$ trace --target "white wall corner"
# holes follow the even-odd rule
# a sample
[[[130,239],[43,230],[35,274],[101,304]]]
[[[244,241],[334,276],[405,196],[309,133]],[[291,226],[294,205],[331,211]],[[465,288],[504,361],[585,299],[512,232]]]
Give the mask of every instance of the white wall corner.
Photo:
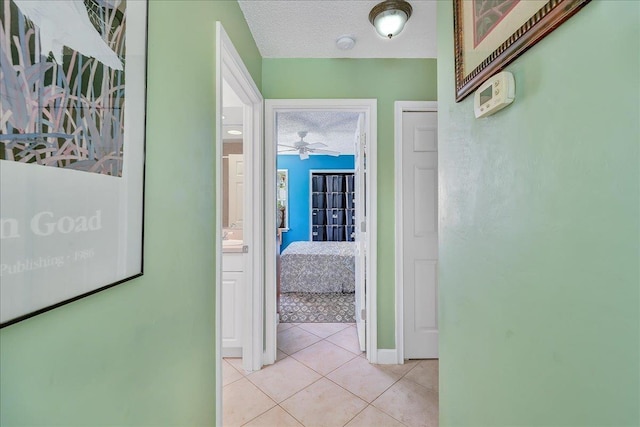
[[[397,349],[377,349],[377,364],[399,364],[398,360]]]

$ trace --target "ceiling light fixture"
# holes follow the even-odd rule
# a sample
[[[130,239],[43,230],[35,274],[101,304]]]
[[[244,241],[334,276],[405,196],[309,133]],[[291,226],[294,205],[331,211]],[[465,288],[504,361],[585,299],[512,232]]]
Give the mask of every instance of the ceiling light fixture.
[[[403,29],[405,25],[412,13],[412,7],[406,0],[386,0],[373,7],[369,14],[369,20],[381,36],[391,38],[398,35]]]
[[[242,131],[236,130],[228,130],[227,133],[233,135],[242,135]]]

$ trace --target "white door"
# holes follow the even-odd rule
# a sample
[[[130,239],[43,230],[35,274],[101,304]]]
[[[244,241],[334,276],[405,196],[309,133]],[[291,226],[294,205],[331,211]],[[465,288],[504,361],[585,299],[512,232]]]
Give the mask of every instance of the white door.
[[[402,182],[403,240],[404,326],[404,358],[438,358],[437,288],[437,259],[438,255],[437,216],[438,185],[437,180],[437,112],[402,112]]]
[[[244,200],[244,154],[230,154],[228,157],[229,167],[228,172],[229,170],[229,222],[230,226],[233,224],[239,228],[242,228],[243,224]]]
[[[365,187],[366,177],[366,135],[364,132],[364,114],[360,114],[357,131],[355,137],[355,171],[354,175],[355,187],[355,211],[356,215],[355,226],[355,245],[356,249],[355,264],[355,313],[358,336],[361,351],[365,351],[366,319],[365,313],[366,275],[366,253],[367,249],[365,244],[366,232],[364,226],[366,219]]]

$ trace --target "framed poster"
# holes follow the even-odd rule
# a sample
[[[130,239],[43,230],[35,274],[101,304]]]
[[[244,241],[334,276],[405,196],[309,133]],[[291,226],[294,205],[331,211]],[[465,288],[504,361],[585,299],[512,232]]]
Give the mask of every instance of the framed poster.
[[[145,121],[147,1],[118,0],[7,0],[0,7],[0,327],[8,325],[123,282],[142,274],[143,194]]]
[[[507,65],[582,8],[589,0],[454,0],[454,35],[456,102],[460,101],[470,94],[488,78],[500,71]]]

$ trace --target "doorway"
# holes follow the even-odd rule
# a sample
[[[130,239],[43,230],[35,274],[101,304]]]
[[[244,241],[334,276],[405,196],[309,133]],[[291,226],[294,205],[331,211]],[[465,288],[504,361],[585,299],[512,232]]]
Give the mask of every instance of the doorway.
[[[356,177],[355,182],[359,180],[362,186],[362,218],[355,223],[354,234],[359,234],[356,257],[356,273],[361,272],[358,282],[362,285],[356,289],[356,299],[360,306],[356,308],[356,321],[361,333],[361,340],[368,360],[374,364],[377,360],[376,289],[376,268],[365,268],[366,265],[375,266],[376,249],[377,245],[376,234],[376,129],[377,125],[376,100],[265,100],[265,183],[274,183],[265,187],[265,343],[264,365],[275,363],[277,354],[278,296],[277,279],[278,275],[277,266],[278,240],[277,173],[276,157],[278,138],[278,114],[309,112],[344,112],[355,113],[362,118],[359,125],[358,141],[355,165]],[[300,153],[301,158],[307,155]]]
[[[216,22],[216,160],[216,243],[216,281],[215,285],[216,305],[215,331],[216,337],[216,425],[222,425],[222,372],[223,334],[227,339],[226,344],[231,344],[242,361],[241,366],[246,371],[259,370],[262,365],[263,343],[262,337],[264,228],[262,218],[264,207],[261,191],[263,184],[263,99],[261,94],[220,22]],[[237,137],[241,136],[242,156],[233,167],[229,167],[228,156],[239,153],[228,152],[226,171],[235,171],[235,179],[223,179],[224,134],[233,135],[229,130],[235,131]],[[227,315],[227,321],[233,322],[233,330],[223,330],[223,310],[223,292],[223,285],[227,288],[224,296],[230,296],[233,303],[232,313]],[[235,201],[233,210],[223,210],[225,203],[223,182],[227,182],[226,201],[228,206],[230,189],[228,185],[232,180],[238,190],[231,199]],[[233,258],[224,259],[223,240],[237,242]],[[224,123],[225,91],[229,115],[239,114],[240,128],[230,116],[230,123]],[[225,268],[229,273],[222,280]]]

